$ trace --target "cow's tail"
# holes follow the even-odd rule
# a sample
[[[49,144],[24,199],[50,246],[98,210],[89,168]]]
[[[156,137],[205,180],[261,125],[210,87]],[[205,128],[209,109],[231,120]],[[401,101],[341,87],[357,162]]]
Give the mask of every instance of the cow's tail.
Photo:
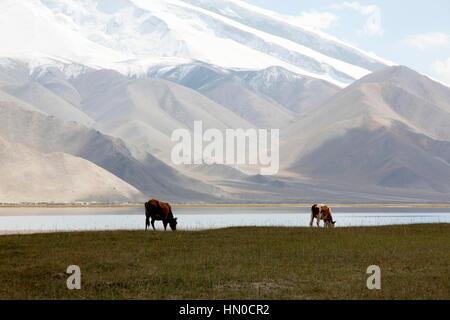
[[[311,208],[311,214],[310,225],[309,223],[310,227],[312,227],[314,218],[314,209],[316,205],[314,204]]]
[[[146,230],[150,225],[150,214],[148,208],[148,203],[145,203],[145,213],[146,217],[145,224]]]

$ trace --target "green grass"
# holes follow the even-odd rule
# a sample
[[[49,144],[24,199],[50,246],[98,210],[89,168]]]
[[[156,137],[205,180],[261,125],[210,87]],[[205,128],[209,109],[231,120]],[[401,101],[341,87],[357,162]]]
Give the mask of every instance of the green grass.
[[[191,232],[115,231],[62,233],[0,236],[0,299],[449,299],[449,264],[450,224],[445,224],[322,229],[310,228],[265,228],[247,227]],[[65,269],[72,263],[81,267],[81,290],[67,290]],[[374,264],[381,267],[381,290],[370,290],[366,289],[367,267]]]

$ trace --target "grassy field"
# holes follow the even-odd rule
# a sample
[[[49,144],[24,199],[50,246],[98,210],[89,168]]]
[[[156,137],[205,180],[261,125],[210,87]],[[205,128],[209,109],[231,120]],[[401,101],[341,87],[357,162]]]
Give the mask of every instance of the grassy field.
[[[14,235],[0,236],[0,299],[450,299],[449,280],[450,224],[435,224],[431,225],[417,225],[326,229],[306,228],[262,228],[248,227],[190,232],[117,231]],[[65,269],[72,263],[81,267],[81,290],[67,290]],[[381,267],[381,290],[370,290],[366,289],[367,267],[374,264]]]

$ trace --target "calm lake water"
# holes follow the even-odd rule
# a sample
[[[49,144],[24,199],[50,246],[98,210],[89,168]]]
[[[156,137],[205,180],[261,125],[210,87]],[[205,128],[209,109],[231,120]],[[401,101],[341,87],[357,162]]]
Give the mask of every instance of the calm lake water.
[[[144,208],[130,208],[0,208],[0,233],[43,232],[85,230],[126,230],[144,229],[145,225]],[[308,226],[310,219],[310,209],[305,207],[174,207],[173,211],[179,222],[178,229],[185,230],[197,230],[219,228],[235,226]],[[332,209],[333,217],[337,222],[335,227],[362,226],[373,226],[407,224],[438,223],[450,223],[450,208],[417,208],[405,207],[397,208],[337,207]],[[162,222],[156,221],[155,226],[158,230],[163,230]]]

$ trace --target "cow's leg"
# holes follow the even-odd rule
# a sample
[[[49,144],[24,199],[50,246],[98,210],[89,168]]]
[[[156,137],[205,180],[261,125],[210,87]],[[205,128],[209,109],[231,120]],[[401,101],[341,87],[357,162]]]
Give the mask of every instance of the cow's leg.
[[[168,222],[167,221],[163,221],[164,227],[164,231],[166,231],[167,226]]]
[[[152,219],[151,222],[152,227],[155,232],[156,230],[154,225],[154,221],[156,220]]]
[[[320,218],[317,218],[317,222],[315,223],[317,223],[317,227],[320,227]]]
[[[312,227],[314,219],[314,215],[312,213],[311,216],[310,225],[309,223],[310,227]]]

